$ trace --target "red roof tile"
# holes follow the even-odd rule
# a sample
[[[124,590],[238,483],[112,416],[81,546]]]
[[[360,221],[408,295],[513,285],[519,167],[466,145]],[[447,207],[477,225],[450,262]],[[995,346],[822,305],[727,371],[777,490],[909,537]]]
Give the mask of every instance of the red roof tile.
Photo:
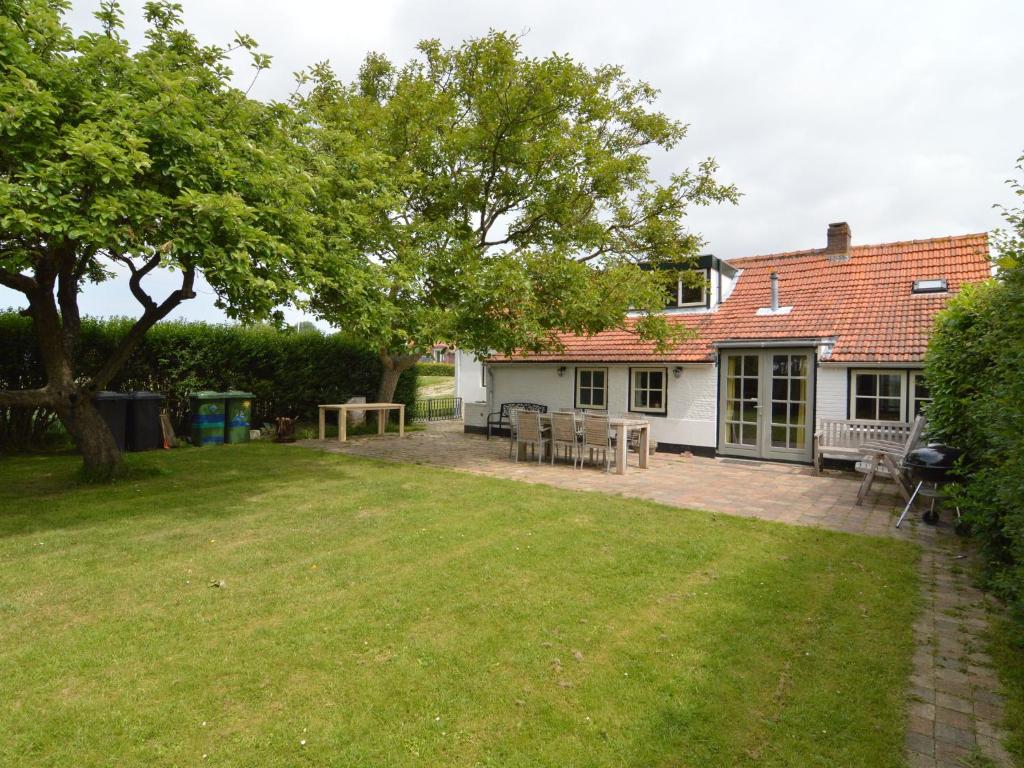
[[[656,354],[652,343],[641,342],[631,330],[611,330],[591,336],[561,335],[564,351],[493,358],[497,361],[703,362],[713,359],[713,342],[742,339],[759,340],[799,338],[835,338],[835,346],[829,360],[839,362],[917,363],[923,359],[934,318],[964,283],[982,281],[991,275],[986,233],[959,236],[852,247],[848,262],[830,262],[822,249],[742,258],[728,262],[741,271],[736,287],[728,299],[710,313],[670,315],[670,320],[694,328],[697,334],[666,354]],[[755,311],[770,304],[770,272],[779,274],[779,305],[793,307],[788,315],[759,316]],[[913,294],[911,290],[914,279],[946,278],[949,293]]]

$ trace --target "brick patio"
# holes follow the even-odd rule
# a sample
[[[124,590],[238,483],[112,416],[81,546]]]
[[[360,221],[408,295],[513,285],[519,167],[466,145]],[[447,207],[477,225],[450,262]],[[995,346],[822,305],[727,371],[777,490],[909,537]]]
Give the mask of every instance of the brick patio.
[[[898,531],[893,524],[903,502],[890,484],[880,480],[861,507],[855,505],[860,476],[834,470],[818,475],[809,467],[761,462],[663,454],[652,456],[647,470],[638,469],[634,454],[624,477],[590,466],[574,471],[571,465],[510,461],[507,440],[463,433],[461,422],[434,423],[399,440],[396,436],[354,438],[345,444],[304,440],[296,445],[380,460],[428,465],[574,490],[596,491],[656,501],[671,506],[700,509],[791,524],[815,526],[858,534],[899,537],[919,543],[923,610],[914,626],[916,649],[908,692],[907,760],[910,765],[940,768],[965,765],[964,759],[977,752],[1000,766],[1013,766],[1001,743],[1002,702],[990,658],[984,651],[983,635],[989,611],[998,610],[994,603],[969,584],[970,549],[954,534],[947,519],[938,526],[923,525],[914,514]]]

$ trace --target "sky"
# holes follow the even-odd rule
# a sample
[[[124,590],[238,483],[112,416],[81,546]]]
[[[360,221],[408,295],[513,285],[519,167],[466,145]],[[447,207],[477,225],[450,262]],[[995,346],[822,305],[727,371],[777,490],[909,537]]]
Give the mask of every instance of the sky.
[[[1024,149],[1024,49],[1018,37],[1024,26],[1024,1],[832,2],[820,0],[686,2],[521,0],[498,2],[463,0],[333,2],[326,0],[183,0],[185,24],[205,43],[229,43],[237,30],[252,35],[273,58],[273,68],[260,76],[250,95],[267,100],[283,100],[293,88],[292,72],[327,59],[344,80],[353,77],[367,51],[382,52],[398,63],[414,56],[417,41],[434,37],[449,45],[494,29],[521,33],[527,54],[564,53],[591,65],[620,64],[632,78],[645,80],[660,90],[658,109],[690,126],[687,138],[671,152],[654,156],[652,166],[659,179],[712,155],[720,164],[720,180],[735,183],[742,194],[738,205],[692,209],[687,225],[706,240],[705,252],[727,258],[824,246],[828,222],[848,221],[856,245],[992,230],[1002,222],[994,205],[1014,202],[1005,184]],[[85,289],[81,301],[83,312],[96,316],[138,314],[123,279]],[[176,309],[172,318],[223,320],[208,286],[199,285],[199,296]],[[91,15],[99,0],[74,0],[68,22],[77,30],[97,27]],[[142,42],[142,0],[123,0],[129,40]],[[151,275],[149,285],[157,295],[176,286],[171,276]],[[0,288],[0,307],[21,306],[20,295]],[[252,74],[239,66],[237,83],[247,87]]]

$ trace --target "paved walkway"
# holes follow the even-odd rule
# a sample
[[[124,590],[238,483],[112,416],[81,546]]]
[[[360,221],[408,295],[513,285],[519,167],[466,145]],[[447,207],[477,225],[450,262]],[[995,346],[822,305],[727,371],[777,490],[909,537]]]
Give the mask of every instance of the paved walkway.
[[[575,490],[588,490],[646,499],[670,505],[875,536],[891,536],[915,541],[923,547],[919,568],[922,580],[923,612],[914,626],[916,649],[908,696],[907,761],[913,767],[942,768],[972,764],[963,760],[979,753],[998,766],[1013,766],[1001,743],[1002,702],[994,672],[982,639],[989,611],[996,609],[982,593],[970,586],[969,567],[971,552],[965,542],[954,534],[948,520],[938,526],[923,525],[915,515],[898,530],[893,525],[903,502],[890,484],[880,480],[860,508],[855,503],[860,477],[849,472],[827,471],[821,475],[803,466],[658,453],[650,459],[648,470],[639,470],[632,455],[625,475],[618,476],[590,466],[577,470],[564,463],[512,462],[508,455],[508,440],[463,434],[461,422],[432,423],[425,431],[409,433],[401,440],[392,435],[355,438],[346,443],[301,441],[296,445],[388,461],[423,464]]]

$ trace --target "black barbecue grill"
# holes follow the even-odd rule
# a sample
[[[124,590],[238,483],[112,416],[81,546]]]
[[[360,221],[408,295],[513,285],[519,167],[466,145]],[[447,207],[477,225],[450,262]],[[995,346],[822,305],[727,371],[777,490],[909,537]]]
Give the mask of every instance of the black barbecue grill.
[[[935,501],[941,494],[942,487],[953,480],[950,473],[963,452],[958,449],[947,445],[935,443],[910,451],[907,455],[903,463],[912,482],[916,482],[916,487],[897,523],[896,528],[901,524],[918,496],[931,498],[931,506],[923,517],[925,522],[934,523],[938,519],[935,510]],[[959,520],[959,508],[956,516]]]

